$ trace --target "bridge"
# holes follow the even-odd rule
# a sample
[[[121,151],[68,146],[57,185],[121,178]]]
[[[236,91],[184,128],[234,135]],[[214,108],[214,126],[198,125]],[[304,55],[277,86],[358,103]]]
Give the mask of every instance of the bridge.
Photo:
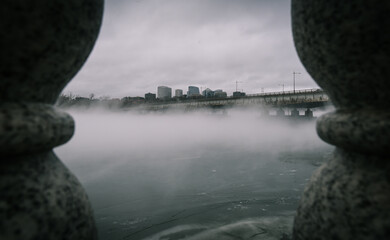
[[[145,110],[156,111],[170,109],[183,109],[187,111],[201,108],[224,109],[234,107],[259,107],[265,110],[270,109],[281,109],[285,108],[294,109],[303,108],[309,110],[313,108],[322,107],[330,104],[329,96],[321,89],[305,89],[303,90],[288,91],[276,92],[272,92],[248,95],[240,97],[214,98],[183,99],[173,99],[169,101],[152,102],[144,105]]]

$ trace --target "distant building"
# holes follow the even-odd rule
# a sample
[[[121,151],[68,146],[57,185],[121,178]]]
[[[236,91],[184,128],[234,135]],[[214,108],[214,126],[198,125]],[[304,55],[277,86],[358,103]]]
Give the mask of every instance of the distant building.
[[[122,104],[123,107],[135,105],[144,103],[145,101],[146,100],[142,97],[125,97],[120,100]]]
[[[217,98],[225,98],[227,97],[227,93],[222,91],[223,90],[217,89],[219,90],[215,90],[214,93],[214,97]]]
[[[156,94],[150,93],[146,93],[145,96],[145,101],[151,102],[149,101],[155,101],[156,99]]]
[[[183,97],[183,90],[179,89],[176,89],[175,92],[175,97]]]
[[[133,97],[131,98],[133,103],[142,103],[146,100],[142,97]]]
[[[200,95],[199,88],[195,86],[189,86],[188,89],[187,96],[189,97],[198,96]]]
[[[202,91],[202,95],[207,98],[215,97],[214,96],[214,91],[212,91],[212,90],[208,88]]]
[[[164,86],[158,86],[157,93],[157,95],[158,99],[165,100],[171,99],[172,95],[172,89],[168,87]]]
[[[233,92],[233,97],[244,97],[246,95],[245,92],[241,92],[237,91],[235,92]]]

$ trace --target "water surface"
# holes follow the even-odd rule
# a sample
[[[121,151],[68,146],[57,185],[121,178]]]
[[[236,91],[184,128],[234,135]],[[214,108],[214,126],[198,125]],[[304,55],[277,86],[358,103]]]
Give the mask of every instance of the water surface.
[[[162,239],[166,240],[183,239],[282,239],[289,236],[296,207],[304,187],[313,172],[331,153],[331,147],[319,140],[315,132],[314,121],[295,123],[271,119],[261,119],[259,112],[231,110],[227,114],[211,113],[138,114],[129,112],[111,113],[97,111],[93,112],[71,112],[76,121],[76,134],[69,143],[56,149],[56,153],[75,174],[88,192],[94,211],[100,239]]]

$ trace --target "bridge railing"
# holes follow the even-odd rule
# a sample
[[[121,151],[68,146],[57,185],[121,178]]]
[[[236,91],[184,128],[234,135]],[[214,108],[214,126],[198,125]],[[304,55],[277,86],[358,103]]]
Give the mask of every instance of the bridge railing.
[[[177,104],[184,103],[182,104],[200,103],[209,102],[226,101],[226,100],[230,101],[238,99],[242,99],[267,97],[290,96],[301,94],[323,94],[323,100],[327,102],[328,98],[322,89],[316,88],[314,89],[304,89],[292,91],[271,92],[255,94],[249,94],[245,96],[235,97],[231,96],[223,98],[200,98],[188,99],[176,100],[162,101],[150,102],[146,104],[149,105],[165,105]]]
[[[324,91],[322,89],[318,88],[314,88],[312,89],[304,89],[292,91],[284,91],[272,92],[253,94],[248,94],[245,96],[250,97],[269,96],[283,95],[300,94],[320,93],[324,93]]]

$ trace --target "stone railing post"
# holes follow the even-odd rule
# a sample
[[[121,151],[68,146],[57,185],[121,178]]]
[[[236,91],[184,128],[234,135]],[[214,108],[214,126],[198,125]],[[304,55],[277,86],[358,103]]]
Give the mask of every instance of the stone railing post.
[[[68,115],[52,107],[63,88],[79,70],[92,50],[100,28],[103,9],[103,0],[38,0],[34,1],[16,0],[5,0],[1,2],[0,15],[0,157],[0,240],[29,239],[96,239],[96,230],[90,205],[86,194],[79,182],[52,152],[52,148],[68,141],[72,136],[74,129],[73,119]]]
[[[358,0],[350,1],[328,0],[292,0],[292,23],[294,40],[299,57],[312,77],[327,92],[337,110],[323,116],[317,121],[317,132],[323,140],[336,146],[333,158],[326,163],[314,174],[303,195],[294,224],[294,239],[390,239],[390,163],[389,159],[390,141],[390,34],[390,0]]]

